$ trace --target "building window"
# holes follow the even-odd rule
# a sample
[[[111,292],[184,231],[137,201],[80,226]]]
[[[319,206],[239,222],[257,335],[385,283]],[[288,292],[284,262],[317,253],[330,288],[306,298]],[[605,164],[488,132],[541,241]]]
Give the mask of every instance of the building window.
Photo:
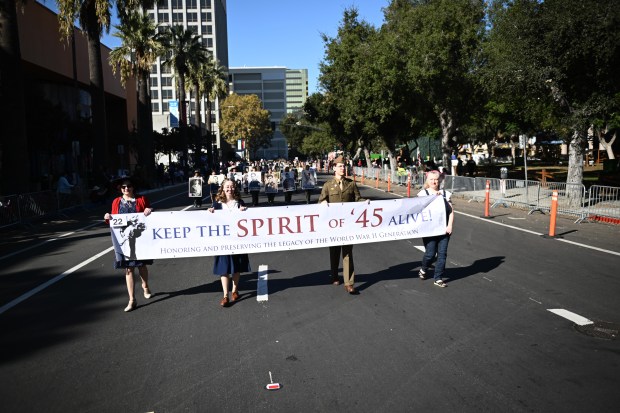
[[[159,103],[155,102],[152,102],[151,104],[152,108],[152,112],[159,112]]]
[[[202,12],[201,15],[201,22],[212,22],[212,13],[208,12]]]
[[[158,13],[158,22],[161,23],[168,23],[169,21],[169,14],[166,12],[162,12]]]
[[[200,0],[200,4],[201,8],[206,8],[210,9],[212,7],[211,4],[211,0]]]
[[[162,112],[169,112],[169,106],[168,102],[162,102]]]
[[[162,77],[161,81],[161,85],[164,86],[173,86],[173,78],[171,77]]]
[[[148,13],[148,16],[150,20],[154,22],[155,20],[155,14],[153,13]]]
[[[183,9],[183,0],[171,0],[171,3],[172,9]]]
[[[203,25],[201,26],[202,34],[205,35],[211,35],[213,34],[212,25]]]
[[[173,97],[173,93],[172,89],[163,89],[161,94],[162,96],[162,100],[171,100]]]
[[[198,14],[193,12],[189,13],[187,13],[187,22],[197,22],[198,20]]]
[[[186,8],[189,9],[196,9],[197,7],[197,0],[186,0]]]
[[[213,38],[206,38],[205,41],[206,39],[206,45],[204,45],[208,48],[213,48]]]
[[[183,21],[183,13],[172,13],[172,22],[175,23],[182,23]]]
[[[169,6],[168,0],[158,0],[157,3],[157,8],[161,10],[162,9],[167,9]]]
[[[151,95],[151,99],[159,99],[159,93],[158,89],[151,89],[150,91]]]
[[[157,74],[158,72],[158,68],[156,64],[152,65],[150,73],[153,74]]]

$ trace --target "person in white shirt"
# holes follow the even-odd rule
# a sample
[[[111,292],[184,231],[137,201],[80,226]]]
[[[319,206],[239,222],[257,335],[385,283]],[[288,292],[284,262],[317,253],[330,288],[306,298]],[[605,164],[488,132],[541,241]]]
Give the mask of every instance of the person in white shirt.
[[[447,221],[445,234],[431,237],[423,237],[425,252],[422,261],[422,265],[419,271],[419,278],[425,279],[433,261],[437,255],[433,276],[435,285],[442,288],[447,286],[442,278],[445,270],[448,246],[452,230],[454,218],[454,212],[450,201],[451,193],[440,188],[441,181],[443,180],[443,176],[439,171],[433,170],[427,173],[423,189],[418,194],[418,196],[442,196],[445,204]]]

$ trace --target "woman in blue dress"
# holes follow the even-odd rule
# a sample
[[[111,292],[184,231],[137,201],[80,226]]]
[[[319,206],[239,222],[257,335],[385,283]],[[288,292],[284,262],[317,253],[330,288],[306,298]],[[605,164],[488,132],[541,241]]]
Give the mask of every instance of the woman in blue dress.
[[[213,269],[214,274],[220,276],[224,296],[219,303],[223,307],[227,307],[230,303],[239,300],[238,285],[241,272],[251,272],[248,254],[234,254],[232,255],[216,256],[215,259]],[[240,195],[239,190],[234,181],[226,178],[223,182],[214,200],[212,207],[208,209],[210,213],[216,210],[243,211],[247,209]],[[230,300],[229,299],[229,278],[232,273],[232,288]]]

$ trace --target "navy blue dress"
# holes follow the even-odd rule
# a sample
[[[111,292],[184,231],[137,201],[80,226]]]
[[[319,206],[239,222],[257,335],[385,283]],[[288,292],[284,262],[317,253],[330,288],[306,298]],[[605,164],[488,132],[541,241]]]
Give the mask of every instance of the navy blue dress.
[[[229,255],[215,256],[215,259],[213,267],[213,273],[218,276],[237,273],[247,272],[251,272],[248,254],[235,254]],[[216,210],[219,210],[223,209],[223,204],[214,200],[212,207]],[[245,205],[241,199],[236,206],[238,208]]]

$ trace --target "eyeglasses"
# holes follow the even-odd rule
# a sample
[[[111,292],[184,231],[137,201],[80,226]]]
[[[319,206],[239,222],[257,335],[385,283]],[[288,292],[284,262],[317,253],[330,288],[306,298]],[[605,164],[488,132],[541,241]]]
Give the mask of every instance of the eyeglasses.
[[[123,189],[132,188],[134,187],[131,185],[121,185],[122,190]]]

